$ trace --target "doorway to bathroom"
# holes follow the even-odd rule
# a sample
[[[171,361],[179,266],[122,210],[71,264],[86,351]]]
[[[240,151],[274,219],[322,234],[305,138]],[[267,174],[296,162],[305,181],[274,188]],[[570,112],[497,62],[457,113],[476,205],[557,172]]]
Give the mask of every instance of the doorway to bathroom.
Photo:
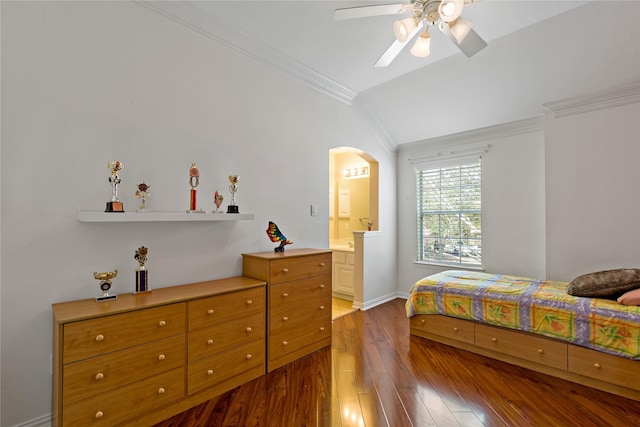
[[[333,251],[333,296],[353,303],[357,308],[363,301],[357,301],[359,295],[361,300],[364,284],[357,279],[363,275],[355,269],[364,267],[356,261],[362,258],[354,238],[354,232],[371,231],[378,230],[378,162],[370,155],[360,150],[349,147],[338,147],[330,150],[329,181],[329,246]]]

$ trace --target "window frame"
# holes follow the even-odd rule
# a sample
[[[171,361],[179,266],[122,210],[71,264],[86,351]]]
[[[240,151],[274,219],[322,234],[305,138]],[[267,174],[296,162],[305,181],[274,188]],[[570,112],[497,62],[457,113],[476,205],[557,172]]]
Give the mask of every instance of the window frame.
[[[440,158],[435,160],[415,163],[416,179],[416,262],[420,264],[483,270],[482,251],[482,163],[480,155],[472,155],[445,159]],[[457,171],[459,182],[457,192],[456,209],[442,209],[442,205],[436,209],[425,209],[426,205],[424,201],[425,193],[425,174],[439,177],[441,185],[436,185],[434,190],[442,195],[443,189],[451,191],[455,186],[442,185],[442,176],[453,171]],[[425,233],[425,215],[439,218],[437,235],[430,235],[428,239],[434,239],[434,243],[428,243]],[[442,232],[443,228],[440,222],[443,216],[449,219],[458,217],[458,231],[446,235]],[[461,182],[463,177],[468,178],[474,174],[478,176],[470,186]],[[468,230],[463,236],[462,226],[463,218]],[[478,201],[468,200],[464,197],[472,197],[477,196]],[[432,251],[424,250],[433,244]],[[473,222],[467,217],[471,215],[475,217]],[[439,204],[444,197],[439,196]],[[456,227],[448,226],[449,230]],[[468,173],[463,174],[463,170]]]

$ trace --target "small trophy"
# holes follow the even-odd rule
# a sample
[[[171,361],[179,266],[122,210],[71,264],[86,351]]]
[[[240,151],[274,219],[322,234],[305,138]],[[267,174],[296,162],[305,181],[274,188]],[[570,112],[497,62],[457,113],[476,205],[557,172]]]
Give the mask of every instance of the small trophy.
[[[99,286],[103,293],[101,297],[95,297],[96,301],[101,301],[113,299],[117,299],[117,295],[114,294],[110,295],[109,291],[112,285],[111,279],[117,277],[118,271],[117,269],[111,272],[103,272],[99,273],[95,272],[93,274],[95,279],[100,280]]]
[[[237,175],[232,175],[228,177],[230,183],[229,190],[231,192],[232,198],[231,202],[228,206],[227,213],[231,213],[235,214],[239,213],[239,209],[237,205],[235,196],[237,191],[239,176]]]
[[[203,213],[205,210],[197,210],[197,192],[196,188],[199,184],[199,180],[200,174],[195,162],[193,162],[189,171],[189,182],[191,187],[190,194],[190,202],[189,209],[186,213]]]
[[[139,262],[139,267],[136,271],[136,288],[135,293],[151,292],[148,286],[148,271],[145,267],[145,263],[147,262],[147,258],[148,248],[141,246],[136,251],[134,256],[135,260]]]
[[[151,196],[149,191],[150,187],[151,186],[147,185],[144,181],[139,184],[138,183],[138,188],[135,194],[136,199],[141,197],[142,201],[141,205],[137,211],[138,212],[149,212],[147,208],[146,207],[146,199]]]
[[[222,213],[222,211],[220,209],[220,207],[224,199],[222,195],[221,195],[216,191],[214,195],[214,205],[216,206],[216,210],[212,212],[215,213]]]
[[[118,186],[121,181],[118,175],[118,172],[123,169],[123,164],[119,161],[114,161],[108,162],[107,166],[111,171],[111,175],[108,179],[112,186],[112,197],[110,202],[107,202],[105,212],[124,212],[123,203],[118,200],[117,194]]]

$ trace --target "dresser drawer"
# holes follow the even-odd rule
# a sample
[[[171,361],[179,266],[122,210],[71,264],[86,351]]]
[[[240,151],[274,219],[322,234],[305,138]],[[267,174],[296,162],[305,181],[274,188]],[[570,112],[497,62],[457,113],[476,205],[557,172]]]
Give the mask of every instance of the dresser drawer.
[[[265,287],[259,287],[242,291],[229,293],[201,299],[190,301],[188,305],[189,331],[194,330],[234,318],[238,318],[250,315],[256,313],[264,313],[265,305]]]
[[[313,300],[324,297],[330,304],[331,300],[331,275],[326,275],[317,277],[274,285],[269,287],[269,304],[271,308],[271,312],[276,309],[284,305],[306,305],[307,300]]]
[[[568,355],[568,369],[570,372],[586,376],[637,390],[640,389],[640,361],[636,361],[569,344]]]
[[[262,311],[245,318],[237,319],[224,323],[195,331],[189,332],[188,339],[188,358],[190,362],[228,349],[249,341],[258,340],[264,342],[265,334],[265,315]]]
[[[65,324],[63,335],[63,363],[68,363],[103,354],[148,342],[184,333],[185,329],[185,303],[178,303],[165,306],[134,311],[126,313],[102,317]]]
[[[269,321],[269,331],[271,335],[280,332],[278,331],[294,328],[304,328],[322,321],[331,320],[331,299],[321,298],[313,298],[303,304],[293,304],[281,305],[273,309]]]
[[[78,402],[63,406],[63,426],[77,426],[81,427],[94,426],[114,426],[128,419],[134,418],[136,414],[141,414],[164,406],[184,396],[184,368],[180,368],[147,379],[135,382],[127,386],[87,399]]]
[[[475,342],[476,346],[494,351],[511,356],[563,370],[567,370],[567,344],[514,331],[507,330],[476,323],[475,328]]]
[[[111,390],[115,389],[151,376],[185,365],[185,338],[183,334],[174,337],[84,360],[64,365],[63,370],[63,401],[67,404]]]
[[[304,327],[286,328],[281,330],[277,333],[272,333],[269,342],[269,359],[272,360],[304,347],[327,338],[330,339],[331,335],[331,315],[324,319],[316,322],[308,322]]]
[[[259,369],[263,375],[265,368],[265,342],[261,340],[249,343],[189,364],[188,369],[188,394],[192,394],[252,369]]]
[[[269,285],[312,277],[326,275],[331,275],[332,261],[332,253],[326,253],[301,257],[291,257],[280,259],[275,259],[271,261],[270,268],[270,272]],[[330,288],[331,284],[329,281],[328,285]]]
[[[441,336],[470,344],[474,344],[475,337],[474,334],[474,323],[466,320],[443,316],[435,315],[418,315],[410,318],[410,328]]]

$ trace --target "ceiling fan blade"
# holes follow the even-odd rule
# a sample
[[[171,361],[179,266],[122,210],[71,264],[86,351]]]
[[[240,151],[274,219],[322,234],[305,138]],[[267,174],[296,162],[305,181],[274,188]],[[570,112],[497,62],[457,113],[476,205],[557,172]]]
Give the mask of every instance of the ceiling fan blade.
[[[473,29],[469,29],[468,33],[461,42],[458,42],[454,35],[452,33],[447,25],[441,23],[439,26],[440,30],[468,57],[470,57],[474,55],[487,46],[487,44]]]
[[[468,34],[460,44],[458,44],[459,49],[468,57],[470,57],[474,55],[487,46],[487,44],[472,28]]]
[[[412,5],[409,3],[398,3],[394,4],[374,5],[348,8],[336,9],[333,17],[334,21],[351,19],[374,16],[408,13],[412,11]]]
[[[395,58],[414,37],[420,32],[424,25],[424,21],[420,21],[420,22],[412,32],[408,36],[406,42],[400,42],[396,39],[392,44],[379,59],[374,66],[376,68],[385,67],[389,65]]]

